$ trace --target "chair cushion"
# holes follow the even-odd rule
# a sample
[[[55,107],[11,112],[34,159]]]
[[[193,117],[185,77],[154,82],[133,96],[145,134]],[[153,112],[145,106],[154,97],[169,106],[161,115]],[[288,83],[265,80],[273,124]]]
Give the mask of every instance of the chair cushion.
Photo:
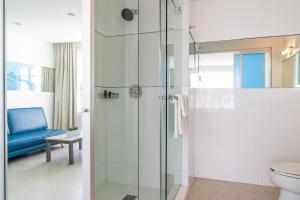
[[[22,133],[11,135],[8,136],[8,152],[11,152],[26,148],[27,148],[45,143],[45,138],[52,136],[60,135],[65,133],[66,132],[62,130],[52,129],[46,129],[42,130],[39,130],[30,132]]]
[[[7,113],[8,119],[8,123],[9,131],[10,135],[16,134],[33,131],[44,129],[48,129],[48,126],[43,109],[44,108],[35,107],[37,108],[26,108],[8,109]]]

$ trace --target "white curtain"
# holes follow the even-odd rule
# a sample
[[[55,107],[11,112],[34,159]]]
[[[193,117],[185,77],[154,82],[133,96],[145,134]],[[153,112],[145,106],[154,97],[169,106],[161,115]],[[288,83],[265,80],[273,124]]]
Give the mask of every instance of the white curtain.
[[[77,59],[78,43],[61,43],[59,44],[54,44],[54,53],[55,75],[55,85],[54,120],[54,128],[61,129],[66,129],[76,127],[77,103],[76,99],[77,97]]]

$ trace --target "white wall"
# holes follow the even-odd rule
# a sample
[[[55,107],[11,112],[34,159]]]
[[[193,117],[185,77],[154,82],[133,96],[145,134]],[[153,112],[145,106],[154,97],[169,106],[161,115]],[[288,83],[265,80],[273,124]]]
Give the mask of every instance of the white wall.
[[[53,50],[52,44],[43,41],[37,40],[29,36],[17,34],[18,33],[8,31],[7,38],[7,61],[34,65],[34,67],[40,67],[44,66],[49,67],[54,67],[54,63]],[[21,91],[7,91],[7,108],[37,107],[43,106],[49,127],[53,127],[53,111],[54,97],[54,93],[37,92]]]
[[[300,148],[299,144],[300,138],[298,124],[300,113],[299,101],[300,93],[299,89],[224,89],[195,89],[196,99],[195,154],[195,172],[197,177],[209,178],[265,185],[270,185],[269,172],[269,165],[274,162],[294,161],[300,163]],[[296,0],[277,1],[269,0],[254,0],[250,1],[230,0],[199,0],[190,2],[190,24],[197,26],[192,31],[197,42],[202,42],[237,39],[296,34],[300,34],[300,27],[296,25],[300,15],[298,9],[300,1]]]
[[[300,89],[265,89],[261,90],[253,89],[245,90],[223,89],[196,89],[197,106],[196,125],[197,132],[195,142],[196,149],[195,153],[196,167],[196,176],[207,178],[265,185],[270,185],[269,170],[270,164],[274,162],[300,162],[300,136],[299,131],[300,109],[299,103],[300,99]]]
[[[300,14],[298,10],[300,6],[300,0],[286,0],[282,1],[266,0],[253,0],[249,1],[243,0],[198,0],[194,1],[191,1],[190,6],[191,11],[190,14],[190,23],[197,28],[192,30],[197,42],[222,40],[271,36],[298,34],[300,33],[300,26],[297,25]]]
[[[29,91],[8,91],[7,94],[7,108],[16,108],[37,107],[43,107],[47,121],[49,127],[53,127],[53,115],[54,105],[53,101],[54,99],[54,93],[31,92]]]
[[[3,27],[3,15],[1,14],[0,17],[0,81],[0,123],[0,132],[1,130],[0,137],[0,187],[0,200],[4,200],[5,198],[5,171],[4,167],[6,162],[5,161],[5,150],[4,152],[5,146],[4,138],[6,138],[5,123],[4,124],[5,118],[5,110],[4,103],[5,91],[3,90],[4,86],[4,79],[5,75],[3,74],[4,70],[4,66],[3,64],[4,59],[3,55],[4,55],[3,49],[4,43],[3,38],[4,32]],[[3,13],[4,8],[3,4],[3,0],[0,0],[0,13],[2,13]]]

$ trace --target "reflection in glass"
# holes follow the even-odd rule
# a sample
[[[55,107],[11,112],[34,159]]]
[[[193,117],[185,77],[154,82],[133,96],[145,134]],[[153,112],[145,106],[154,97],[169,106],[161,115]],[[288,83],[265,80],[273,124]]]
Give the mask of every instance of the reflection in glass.
[[[291,88],[292,87],[300,87],[299,64],[299,53],[296,54],[288,58],[283,61],[283,77],[282,75],[283,81],[283,87]]]
[[[199,87],[202,88],[233,88],[234,86],[234,54],[235,53],[232,52],[228,53],[224,53],[200,54],[199,65]]]
[[[6,76],[6,86],[7,90],[12,91],[20,91],[43,92],[54,92],[55,76],[55,70],[54,68],[46,67],[34,67],[33,65],[13,62],[8,61],[7,63]]]
[[[269,83],[270,83],[269,76],[269,69],[267,52],[262,52],[264,53],[249,53],[241,54],[239,53],[235,54],[235,78],[236,88],[263,88],[268,87]]]
[[[294,35],[290,36],[285,36],[249,39],[209,42],[197,43],[197,52],[191,51],[191,55],[195,55],[199,54],[199,58],[200,62],[198,67],[199,71],[197,74],[195,68],[191,74],[191,81],[193,81],[193,85],[196,86],[197,76],[198,74],[198,87],[201,88],[281,88],[288,88],[299,87],[299,59],[300,35]]]
[[[20,63],[11,62],[7,62],[7,71],[6,69],[7,76],[6,74],[7,80],[7,90],[22,90],[35,91],[36,89],[36,85],[33,81],[33,65],[24,64]]]

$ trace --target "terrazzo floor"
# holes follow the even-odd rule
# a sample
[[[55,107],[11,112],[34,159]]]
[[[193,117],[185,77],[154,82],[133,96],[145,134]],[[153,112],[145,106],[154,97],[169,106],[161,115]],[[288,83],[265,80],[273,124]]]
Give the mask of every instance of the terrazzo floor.
[[[52,161],[47,163],[46,160],[46,152],[38,152],[31,155],[13,159],[9,161],[7,174],[8,190],[8,200],[82,200],[82,186],[81,161],[82,159],[77,142],[74,146],[74,154],[75,162],[73,165],[69,165],[68,160],[68,145],[64,145],[64,148],[56,147],[52,152]]]
[[[278,188],[272,187],[255,185],[238,183],[224,181],[196,178],[193,183],[189,196],[189,200],[278,200],[279,194],[280,193]]]

